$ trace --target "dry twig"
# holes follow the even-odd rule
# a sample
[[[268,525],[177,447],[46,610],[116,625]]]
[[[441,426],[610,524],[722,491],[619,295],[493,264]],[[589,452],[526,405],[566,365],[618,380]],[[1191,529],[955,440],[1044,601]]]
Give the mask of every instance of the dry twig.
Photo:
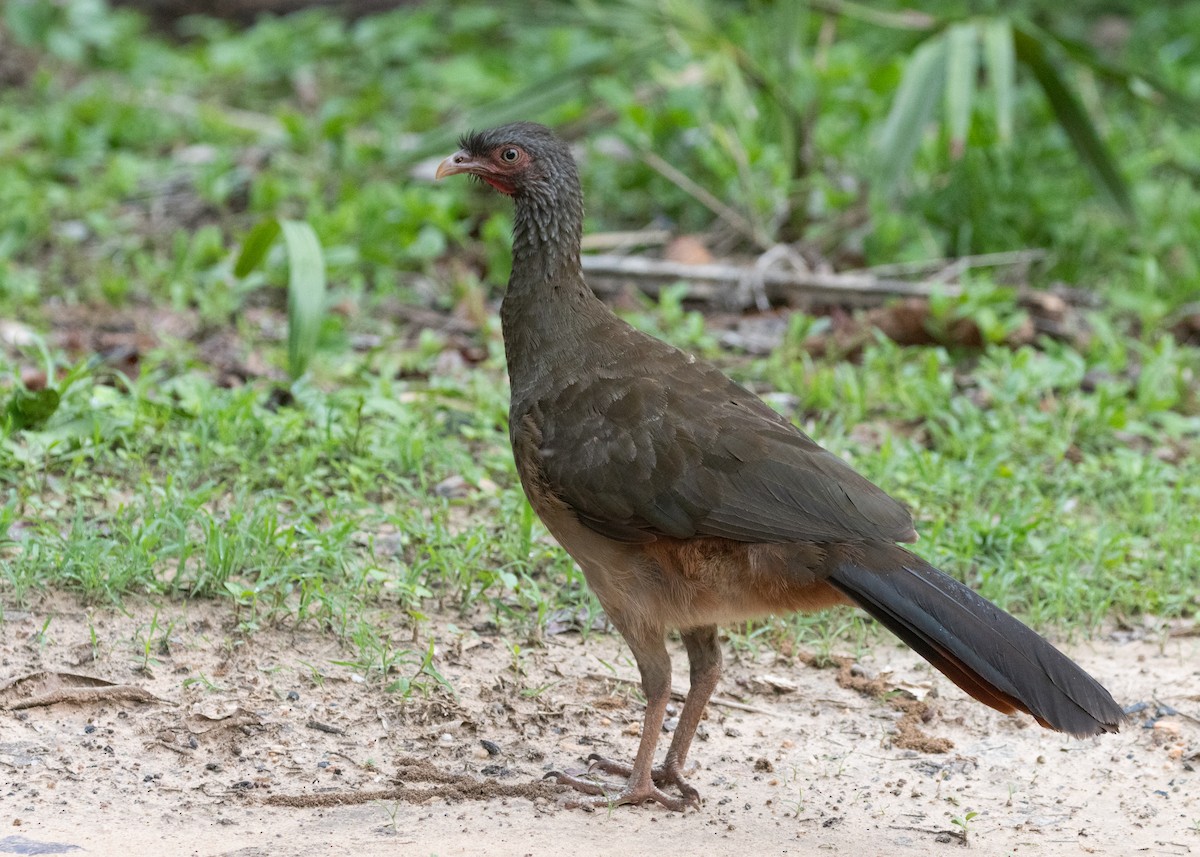
[[[582,259],[583,268],[598,292],[611,293],[618,290],[611,285],[612,280],[633,280],[647,293],[656,296],[664,284],[685,280],[690,284],[689,299],[723,303],[752,301],[752,296],[736,294],[738,287],[748,275],[747,267],[726,263],[689,265],[638,256],[586,255]],[[860,306],[876,305],[894,297],[930,297],[936,294],[957,295],[960,289],[953,285],[924,283],[885,278],[866,273],[846,274],[768,270],[761,274],[765,292],[772,301],[788,304],[799,302],[818,303],[824,302]]]

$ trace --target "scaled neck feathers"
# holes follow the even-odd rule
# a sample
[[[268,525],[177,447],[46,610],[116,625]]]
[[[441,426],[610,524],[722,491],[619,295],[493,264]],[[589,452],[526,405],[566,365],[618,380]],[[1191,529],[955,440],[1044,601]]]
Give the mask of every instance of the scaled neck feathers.
[[[581,279],[579,258],[583,215],[582,195],[573,165],[552,164],[545,177],[531,183],[515,199],[516,211],[513,235],[513,271],[509,289],[542,291],[548,283],[570,278]]]

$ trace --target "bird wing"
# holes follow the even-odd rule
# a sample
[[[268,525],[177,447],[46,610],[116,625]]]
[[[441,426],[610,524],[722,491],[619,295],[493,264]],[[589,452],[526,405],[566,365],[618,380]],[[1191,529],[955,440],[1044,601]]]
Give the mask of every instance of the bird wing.
[[[913,541],[916,537],[908,510],[802,432],[756,397],[710,365],[628,328],[629,348],[607,349],[609,357],[537,401],[540,463],[545,482],[591,529],[623,542],[645,542],[660,536],[679,538],[712,536],[757,543],[863,540]],[[645,372],[631,373],[629,366],[645,367]]]

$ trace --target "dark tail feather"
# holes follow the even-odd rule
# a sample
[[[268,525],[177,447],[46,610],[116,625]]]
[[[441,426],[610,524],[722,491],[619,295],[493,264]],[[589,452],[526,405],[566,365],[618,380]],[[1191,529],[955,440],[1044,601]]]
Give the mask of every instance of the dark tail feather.
[[[868,545],[840,558],[828,582],[854,601],[972,697],[1006,714],[1018,709],[1032,715],[1042,726],[1081,737],[1117,731],[1125,715],[1107,690],[1081,668],[1035,632],[955,579],[951,578],[908,551],[893,545]]]

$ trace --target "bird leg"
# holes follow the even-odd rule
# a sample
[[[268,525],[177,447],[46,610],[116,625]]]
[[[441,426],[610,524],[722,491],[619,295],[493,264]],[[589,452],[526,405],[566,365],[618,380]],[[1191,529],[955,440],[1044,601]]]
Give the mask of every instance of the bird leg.
[[[697,800],[694,788],[681,799],[665,794],[652,779],[654,757],[670,694],[670,660],[662,637],[652,640],[628,637],[641,674],[643,690],[646,697],[646,707],[638,750],[632,766],[627,766],[604,759],[593,761],[592,769],[609,770],[629,777],[621,791],[611,794],[598,783],[585,777],[552,771],[545,776],[592,797],[570,802],[567,806],[587,809],[641,803],[650,799],[673,811],[681,811]]]
[[[706,626],[682,632],[681,636],[688,653],[690,669],[690,686],[679,721],[663,764],[652,769],[652,780],[658,786],[675,785],[688,803],[699,804],[699,794],[683,777],[687,757],[693,737],[722,671],[722,657],[715,626]],[[630,776],[633,768],[626,764],[609,760],[594,754],[588,758],[592,763],[591,768],[618,775]]]
[[[610,797],[600,784],[588,779],[559,773],[550,774],[560,783],[569,785],[584,793],[596,796],[595,800],[572,803],[586,808],[654,800],[677,812],[689,805],[699,805],[699,793],[684,778],[684,768],[692,739],[721,673],[721,654],[715,625],[684,631],[682,637],[689,656],[691,682],[687,698],[664,762],[661,766],[653,766],[653,756],[670,692],[669,658],[661,644],[662,680],[654,671],[659,665],[648,651],[639,657],[635,652],[642,674],[647,705],[639,751],[632,765],[591,754],[589,770],[628,777],[627,785],[621,793]],[[671,798],[660,790],[665,785],[674,785],[681,792],[682,800]]]
[[[719,680],[722,670],[722,655],[718,638],[718,628],[714,625],[683,631],[682,638],[689,656],[690,682],[688,694],[663,765],[664,773],[668,779],[676,785],[684,795],[698,804],[699,796],[695,789],[683,780],[682,776],[691,743],[708,702]]]

